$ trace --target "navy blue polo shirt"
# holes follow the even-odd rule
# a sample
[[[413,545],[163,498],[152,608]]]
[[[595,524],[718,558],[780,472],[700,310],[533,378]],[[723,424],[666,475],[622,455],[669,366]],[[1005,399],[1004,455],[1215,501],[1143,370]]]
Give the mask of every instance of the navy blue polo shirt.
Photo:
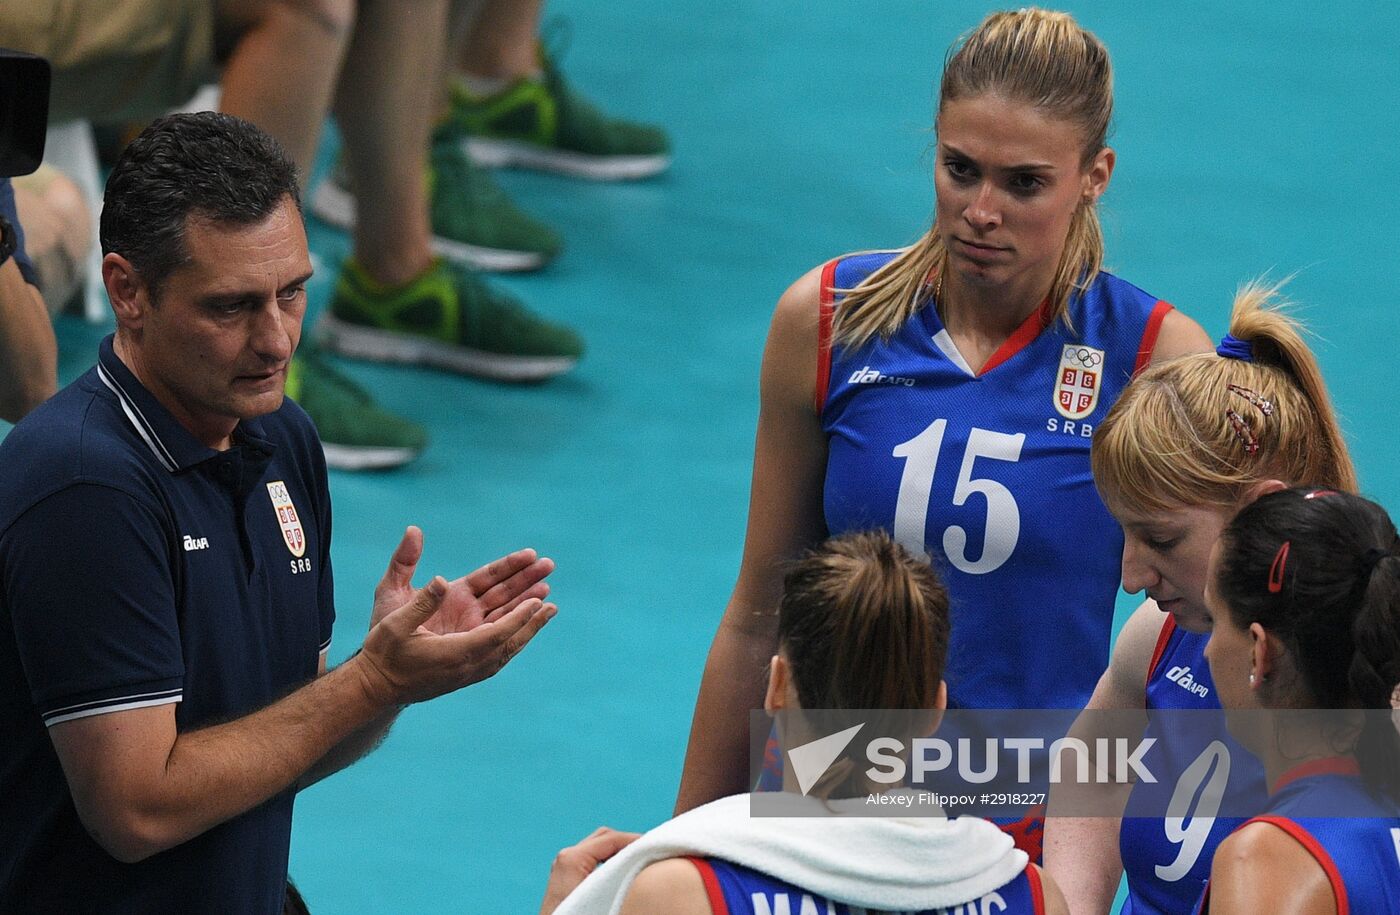
[[[238,424],[228,451],[213,451],[188,433],[116,357],[110,337],[101,343],[98,365],[26,417],[0,445],[0,823],[0,911],[209,912],[280,913],[294,796],[292,789],[188,842],[137,864],[121,864],[104,852],[81,826],[46,727],[76,718],[173,702],[180,732],[245,716],[315,677],[320,653],[328,649],[334,616],[330,557],[330,505],[323,454],[311,420],[288,398],[277,412]]]

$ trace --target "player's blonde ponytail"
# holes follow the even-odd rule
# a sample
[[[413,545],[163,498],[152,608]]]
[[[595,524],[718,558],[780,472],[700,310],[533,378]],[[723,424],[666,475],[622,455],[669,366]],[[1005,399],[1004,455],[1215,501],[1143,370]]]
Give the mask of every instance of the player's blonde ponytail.
[[[1227,342],[1215,353],[1193,354],[1150,366],[1131,383],[1096,430],[1090,453],[1095,483],[1106,502],[1142,515],[1180,506],[1236,506],[1249,486],[1266,479],[1356,492],[1356,474],[1316,360],[1303,338],[1300,325],[1279,310],[1277,285],[1248,284],[1235,298]]]

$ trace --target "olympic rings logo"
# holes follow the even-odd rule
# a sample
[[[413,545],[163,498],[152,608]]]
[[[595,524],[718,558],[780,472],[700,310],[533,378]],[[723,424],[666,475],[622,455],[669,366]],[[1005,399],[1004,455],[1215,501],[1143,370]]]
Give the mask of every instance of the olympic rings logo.
[[[1066,362],[1085,368],[1095,368],[1103,361],[1103,355],[1100,351],[1085,347],[1075,348],[1066,347],[1063,357]]]

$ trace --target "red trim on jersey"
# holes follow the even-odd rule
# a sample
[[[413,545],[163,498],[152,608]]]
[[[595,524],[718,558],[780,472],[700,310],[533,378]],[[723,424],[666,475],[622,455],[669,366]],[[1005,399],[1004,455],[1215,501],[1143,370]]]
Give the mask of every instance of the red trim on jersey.
[[[1166,316],[1174,308],[1171,304],[1160,299],[1155,304],[1146,324],[1138,351],[1133,371],[1134,376],[1143,370],[1150,362],[1152,353],[1155,348],[1162,324]]]
[[[1176,628],[1174,615],[1167,613],[1151,659],[1144,684],[1144,690],[1150,683],[1156,669],[1160,663],[1170,639]]]
[[[1302,844],[1324,870],[1334,893],[1337,904],[1338,915],[1349,915],[1349,903],[1344,883],[1334,861],[1314,836],[1309,833],[1297,822],[1284,817],[1272,816],[1260,816],[1249,820],[1239,828],[1255,823],[1267,823],[1280,829]]]
[[[1033,906],[1033,912],[1037,915],[1046,915],[1046,908],[1043,888],[1040,873],[1036,867],[1028,863],[1025,871],[1029,883]]]
[[[688,856],[684,859],[693,864],[700,874],[713,915],[729,915],[729,910],[717,876],[712,866],[708,860],[701,858]]]
[[[1031,342],[1051,323],[1051,313],[1050,302],[1048,298],[1038,306],[991,356],[977,373],[979,377],[989,372],[1010,359]]]
[[[822,413],[829,390],[831,365],[831,343],[834,312],[834,299],[835,271],[840,258],[829,261],[822,269],[819,293],[819,314],[817,354],[817,368],[814,399],[815,409],[818,415]]]
[[[1337,756],[1312,761],[1298,765],[1284,772],[1272,787],[1270,793],[1275,794],[1291,783],[1305,777],[1323,775],[1337,775],[1353,777],[1360,777],[1361,771],[1355,758]]]
[[[1016,822],[996,824],[998,829],[1012,838],[1015,847],[1025,852],[1032,863],[1041,862],[1043,853],[1043,832],[1046,810],[1045,804],[1038,804],[1027,808],[1026,816]]]

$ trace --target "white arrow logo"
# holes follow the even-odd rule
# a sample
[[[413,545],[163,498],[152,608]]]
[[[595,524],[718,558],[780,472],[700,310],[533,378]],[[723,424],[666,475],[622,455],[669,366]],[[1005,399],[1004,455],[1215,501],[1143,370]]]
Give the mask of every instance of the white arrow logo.
[[[789,750],[788,755],[801,792],[805,796],[811,788],[845,749],[863,727],[863,723]]]

